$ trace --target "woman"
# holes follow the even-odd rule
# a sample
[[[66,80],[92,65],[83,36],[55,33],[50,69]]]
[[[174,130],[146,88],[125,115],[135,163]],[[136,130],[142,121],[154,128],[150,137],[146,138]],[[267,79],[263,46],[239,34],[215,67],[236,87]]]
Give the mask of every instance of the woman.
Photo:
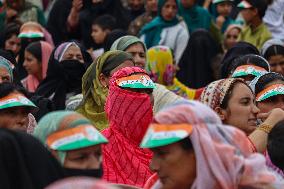
[[[242,27],[240,25],[232,24],[231,25],[230,24],[224,33],[224,36],[223,47],[225,51],[226,51],[232,48],[237,42],[238,37],[242,29]]]
[[[261,51],[262,56],[269,62],[271,69],[272,72],[276,72],[281,74],[284,75],[284,45],[283,41],[276,39],[272,39],[265,42]]]
[[[246,54],[248,55],[241,56],[233,60],[230,67],[231,71],[230,75],[228,76],[235,78],[243,78],[245,81],[250,82],[256,77],[260,76],[263,74],[270,72],[270,67],[268,62],[262,57],[258,55],[250,54]]]
[[[175,57],[176,62],[178,63],[186,47],[188,39],[189,39],[189,35],[185,21],[180,21],[177,16],[178,8],[176,0],[158,0],[158,16],[151,21],[151,22],[147,24],[142,28],[140,32],[141,38],[145,43],[148,48],[158,45],[164,45],[169,47],[173,49],[173,53]]]
[[[3,128],[15,129],[18,130],[27,131],[35,126],[34,123],[35,122],[34,117],[30,114],[37,110],[37,108],[25,95],[20,89],[18,89],[12,84],[8,82],[3,82],[5,83],[0,84],[0,105],[1,103],[0,110],[0,127]]]
[[[152,174],[149,168],[150,158],[152,157],[152,153],[148,150],[139,148],[139,145],[153,117],[153,97],[152,93],[155,85],[143,69],[136,67],[125,67],[114,73],[109,82],[109,94],[106,100],[105,109],[109,123],[109,127],[102,132],[110,142],[103,147],[104,164],[104,179],[112,183],[128,184],[140,187],[144,186],[145,182]]]
[[[39,85],[36,91],[35,90],[36,95],[43,96],[52,100],[57,110],[65,109],[66,103],[70,97],[81,93],[82,80],[81,79],[86,70],[89,63],[90,58],[85,56],[85,55],[77,43],[73,42],[65,42],[54,49],[51,55],[49,60],[47,72],[46,77]]]
[[[20,30],[20,25],[16,23],[9,23],[11,24],[7,24],[3,30],[1,36],[1,48],[5,50],[9,50],[13,52],[14,56],[17,56],[20,50],[21,46],[21,41],[18,37]]]
[[[238,128],[247,134],[249,139],[251,143],[251,150],[263,153],[266,147],[267,139],[268,134],[275,124],[283,118],[284,114],[282,110],[278,109],[274,109],[268,114],[259,114],[260,111],[255,104],[255,98],[253,93],[251,89],[244,80],[235,78],[231,78],[229,79],[224,79],[213,82],[208,85],[204,90],[201,96],[201,102],[207,105],[215,111],[219,116],[224,124],[231,125]],[[260,125],[257,124],[262,120]]]
[[[64,174],[61,166],[51,154],[52,153],[48,152],[40,142],[30,135],[22,132],[18,132],[4,129],[0,129],[0,174],[2,178],[0,185],[1,188],[36,189],[41,189],[58,180],[64,178]]]
[[[0,57],[0,83],[7,82],[8,82],[12,83],[13,81],[13,72],[12,63],[10,63],[10,61],[5,58],[1,56]]]
[[[245,135],[235,128],[228,126],[224,127],[217,115],[209,108],[197,102],[182,102],[166,109],[155,116],[155,121],[151,124],[146,133],[141,144],[142,148],[150,148],[153,153],[150,168],[158,174],[150,178],[144,188],[158,189],[163,188],[171,189],[178,188],[206,188],[210,189],[241,188],[282,188],[284,183],[278,179],[276,173],[270,172],[265,165],[265,158],[259,154],[252,154],[249,150],[249,145]]]
[[[89,176],[101,178],[102,174],[101,161],[102,161],[101,150],[101,144],[108,143],[107,139],[98,132],[90,122],[90,121],[83,116],[75,112],[69,111],[56,111],[48,114],[43,117],[40,121],[33,134],[36,137],[45,145],[58,160],[64,168],[65,172],[67,176]]]
[[[109,79],[114,72],[123,67],[134,66],[133,59],[131,55],[125,52],[116,50],[117,51],[109,51],[105,53],[96,60],[96,62],[91,65],[83,76],[82,81],[82,90],[83,98],[82,102],[77,111],[85,116],[90,119],[93,125],[100,131],[108,127],[108,122],[106,117],[104,108],[106,99],[108,92]]]
[[[176,66],[175,66],[173,57],[172,52],[170,48],[166,46],[157,46],[150,48],[147,52],[147,56],[148,60],[147,62],[146,69],[150,76],[153,81],[160,84],[165,85],[167,89],[173,92],[178,95],[188,99],[199,99],[199,98],[201,94],[202,90],[198,90],[192,89],[187,87],[183,84],[175,77],[176,71]]]
[[[34,93],[37,88],[39,84],[46,76],[47,71],[48,63],[52,50],[52,46],[48,43],[43,41],[38,41],[40,42],[34,42],[28,45],[25,50],[25,60],[23,64],[23,65],[26,70],[28,74],[28,76],[21,81],[23,85],[28,91]]]
[[[134,36],[128,35],[121,37],[116,40],[115,41],[112,45],[110,50],[119,50],[127,52],[131,54],[132,55],[135,62],[135,66],[136,66],[140,67],[144,69],[146,64],[146,55],[147,49],[144,43],[138,38]]]
[[[179,71],[177,73],[177,77],[182,83],[191,88],[198,88],[205,87],[209,83],[215,80],[217,73],[213,72],[218,72],[219,68],[219,61],[216,60],[217,57],[222,51],[221,45],[214,40],[209,32],[205,30],[196,30],[191,36],[187,44],[187,46],[179,62],[177,62],[179,67]]]

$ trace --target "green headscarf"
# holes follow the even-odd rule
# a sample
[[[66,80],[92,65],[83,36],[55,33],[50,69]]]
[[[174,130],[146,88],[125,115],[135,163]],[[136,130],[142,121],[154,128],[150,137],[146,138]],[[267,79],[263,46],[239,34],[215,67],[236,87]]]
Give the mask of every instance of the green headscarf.
[[[5,68],[8,72],[10,76],[11,81],[9,82],[13,82],[13,70],[11,66],[11,63],[5,58],[1,56],[0,57],[0,67]]]
[[[137,43],[143,44],[142,45],[146,53],[147,49],[143,41],[138,38],[138,37],[130,35],[128,35],[126,36],[120,37],[119,39],[115,40],[115,41],[112,45],[110,50],[119,50],[124,51],[130,46]]]
[[[145,34],[145,43],[147,48],[158,45],[160,41],[161,37],[161,33],[164,28],[170,27],[175,25],[178,24],[179,20],[178,20],[177,16],[172,20],[171,21],[167,21],[163,19],[161,15],[162,9],[162,8],[167,1],[168,0],[158,0],[158,16],[154,18],[151,22],[147,24],[142,28],[140,32],[140,36],[144,34]]]
[[[181,4],[180,0],[178,0],[178,4],[179,10],[178,12],[180,16],[182,16],[186,23],[188,28],[189,33],[191,33],[198,29],[202,28],[207,30],[208,31],[209,31],[212,20],[212,18],[209,12],[205,9],[197,5],[192,6],[194,7],[187,8],[183,8],[185,7]]]
[[[33,135],[37,138],[45,145],[46,145],[46,141],[48,136],[53,133],[59,130],[60,126],[63,124],[62,120],[69,116],[75,116],[79,117],[70,123],[68,123],[68,128],[73,128],[79,125],[86,124],[91,124],[90,121],[79,114],[75,112],[71,111],[56,111],[47,114],[40,120],[37,126],[34,131]],[[57,151],[59,159],[62,165],[64,164],[66,153],[65,151]]]
[[[105,71],[106,70],[110,71],[117,67],[122,63],[127,60],[133,60],[130,54],[119,50],[110,51],[106,52],[90,65],[86,72],[83,76],[82,81],[82,87],[83,101],[77,111],[87,117],[98,130],[102,130],[108,127],[108,121],[105,112],[104,108],[106,99],[108,92],[108,88],[101,85],[99,78],[101,72],[102,73],[103,67]]]

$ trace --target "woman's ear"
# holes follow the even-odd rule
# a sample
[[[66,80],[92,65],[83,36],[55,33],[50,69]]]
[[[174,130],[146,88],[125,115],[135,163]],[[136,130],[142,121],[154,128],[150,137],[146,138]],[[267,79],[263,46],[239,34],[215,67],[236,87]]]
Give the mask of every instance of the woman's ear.
[[[109,83],[109,81],[107,77],[102,73],[100,73],[99,78],[101,85],[105,88],[107,88]]]
[[[214,110],[219,116],[223,123],[226,119],[227,117],[227,115],[226,110],[225,110],[218,106],[218,108],[217,106]]]

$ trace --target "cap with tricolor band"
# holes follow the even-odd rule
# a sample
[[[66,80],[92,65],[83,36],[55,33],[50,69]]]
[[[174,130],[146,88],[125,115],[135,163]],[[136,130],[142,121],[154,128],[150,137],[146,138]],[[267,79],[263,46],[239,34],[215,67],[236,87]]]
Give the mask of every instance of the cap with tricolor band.
[[[29,107],[35,109],[37,108],[37,106],[27,98],[21,94],[17,93],[12,93],[0,99],[0,110],[3,109],[15,107],[21,107],[19,106]]]
[[[224,2],[233,2],[235,0],[213,0],[213,4],[216,4]]]
[[[26,32],[22,32],[17,36],[20,38],[40,38],[44,37],[44,34],[42,32],[36,31],[24,31]]]
[[[251,4],[244,0],[245,1],[241,1],[237,6],[238,8],[245,9],[252,8],[253,6]]]
[[[284,95],[284,84],[275,84],[273,85],[272,85],[266,88],[262,91],[258,93],[256,97],[256,101],[259,102],[267,99],[273,96],[280,95]]]
[[[116,80],[116,83],[119,87],[124,88],[128,88],[145,89],[154,89],[156,87],[154,82],[152,81],[148,75],[144,74],[135,74],[137,75],[132,75],[125,77],[120,78]]]
[[[56,132],[48,136],[46,142],[48,147],[53,150],[63,151],[74,150],[92,146],[100,144],[106,143],[109,141],[91,125],[81,125],[74,128],[63,130]]]
[[[245,76],[252,75],[256,77],[260,76],[266,73],[268,73],[266,72],[268,71],[263,68],[258,66],[252,65],[243,65],[238,67],[237,67],[235,71],[233,72],[232,77],[235,78]]]
[[[140,145],[143,148],[151,148],[168,145],[179,141],[187,137],[191,134],[193,130],[193,126],[189,124],[151,124],[148,129]]]

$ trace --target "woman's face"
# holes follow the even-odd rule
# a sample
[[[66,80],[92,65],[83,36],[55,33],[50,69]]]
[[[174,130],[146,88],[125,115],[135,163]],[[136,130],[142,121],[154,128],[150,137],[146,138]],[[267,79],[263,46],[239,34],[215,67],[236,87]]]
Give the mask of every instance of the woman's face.
[[[136,89],[128,88],[127,90],[139,93],[143,93],[149,95],[152,107],[153,105],[154,107],[154,102],[153,89],[141,89],[143,88],[139,89],[138,88]]]
[[[196,177],[196,160],[195,155],[193,150],[186,150],[182,148],[180,143],[175,143],[165,146],[151,149],[153,152],[153,156],[150,165],[151,170],[157,173],[162,184],[164,189],[186,189],[190,188],[194,181]]]
[[[112,75],[117,71],[122,68],[127,67],[132,67],[134,66],[134,62],[130,60],[126,60],[117,67],[115,68],[111,71],[109,76],[106,76],[102,73],[100,73],[99,79],[101,83],[102,86],[107,87],[109,86],[109,81]]]
[[[13,55],[17,55],[19,53],[21,46],[21,42],[20,38],[17,37],[17,35],[12,35],[10,38],[5,41],[5,45],[4,49],[6,50],[10,50],[15,54]]]
[[[284,95],[275,95],[277,96],[273,96],[263,101],[259,102],[257,102],[257,105],[260,110],[261,113],[266,113],[271,111],[272,109],[277,108],[282,108],[280,109],[284,110]],[[284,84],[284,81],[278,80],[271,82],[266,85],[265,88],[266,88],[272,85],[277,84]]]
[[[65,52],[63,56],[61,61],[66,60],[77,60],[82,63],[84,63],[83,56],[81,52],[80,48],[74,45],[71,45]]]
[[[66,168],[81,169],[99,169],[102,161],[102,158],[101,145],[94,145],[96,146],[92,146],[76,150],[67,151],[64,163],[64,167]]]
[[[7,69],[3,67],[0,67],[0,84],[4,82],[11,82],[11,76]]]
[[[225,111],[223,108],[223,116],[221,116],[222,121],[226,124],[234,126],[240,129],[246,133],[247,134],[249,134],[254,131],[257,125],[257,117],[256,117],[260,110],[256,107],[253,93],[252,92],[249,88],[248,86],[243,83],[236,83],[232,91],[231,97],[228,102],[228,106]]]
[[[230,30],[225,37],[224,44],[224,45],[227,50],[233,47],[237,42],[238,37],[240,33],[240,30],[238,28],[234,28]]]
[[[169,21],[173,20],[175,17],[177,13],[178,8],[177,7],[176,1],[174,0],[167,0],[167,1],[163,6],[161,11],[161,15],[164,20]]]
[[[284,55],[275,55],[268,58],[269,65],[270,63],[271,72],[274,72],[282,74],[284,77]]]
[[[25,51],[25,59],[23,65],[26,70],[29,73],[27,74],[33,75],[39,77],[39,74],[40,76],[42,71],[42,67],[41,63],[34,55],[27,51]]]
[[[140,43],[136,43],[134,44],[129,46],[125,51],[131,54],[132,54],[135,64],[135,66],[142,67],[140,68],[145,69],[146,59],[146,53],[144,49],[142,44]]]
[[[232,3],[228,1],[223,2],[216,5],[218,6],[216,6],[218,14],[224,16],[229,16],[231,12],[232,8]]]

